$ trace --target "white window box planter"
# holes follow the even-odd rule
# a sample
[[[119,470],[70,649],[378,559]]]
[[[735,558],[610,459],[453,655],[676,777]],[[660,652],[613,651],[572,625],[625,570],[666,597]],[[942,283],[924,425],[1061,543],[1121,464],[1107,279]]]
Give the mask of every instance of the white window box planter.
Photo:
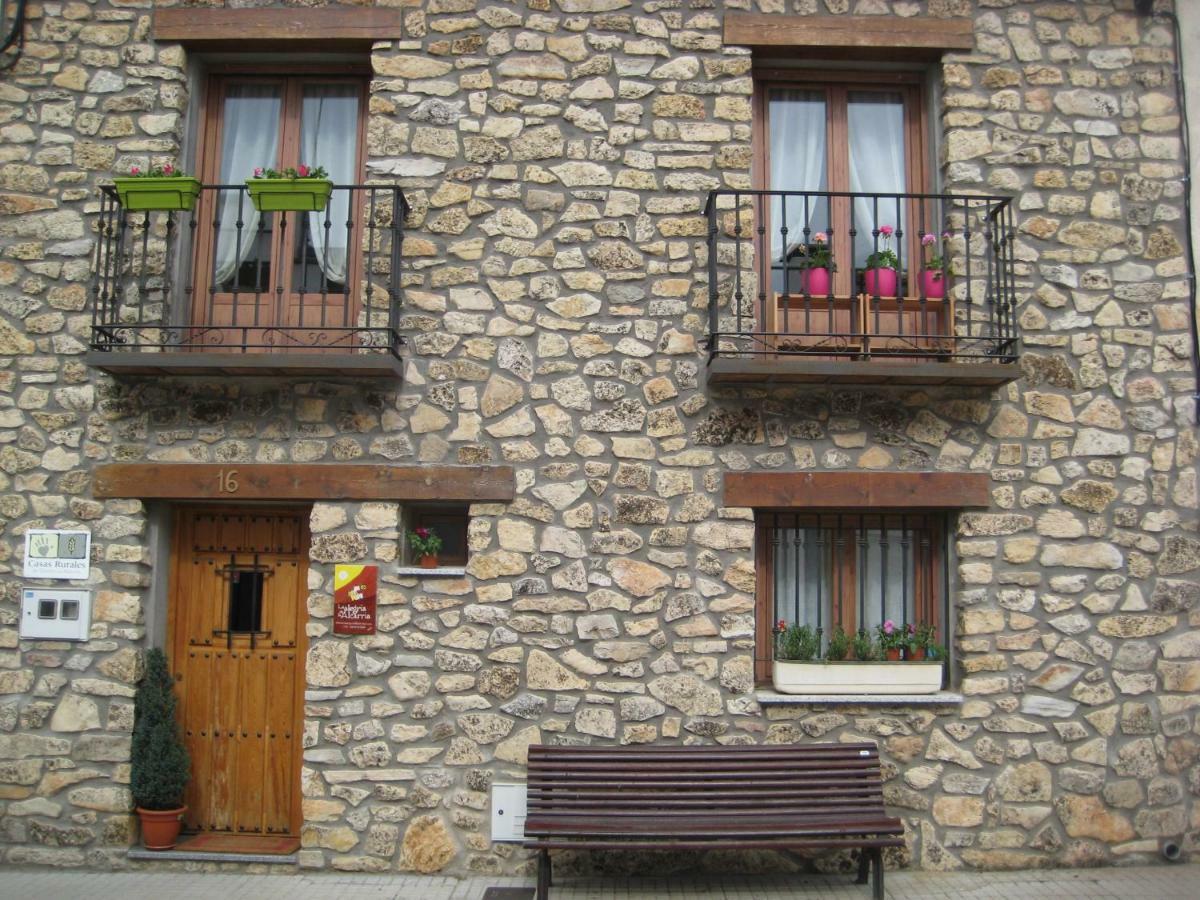
[[[864,695],[907,695],[936,693],[941,690],[943,666],[942,661],[903,661],[891,662],[827,661],[807,662],[775,660],[773,664],[773,684],[776,691],[786,694]]]

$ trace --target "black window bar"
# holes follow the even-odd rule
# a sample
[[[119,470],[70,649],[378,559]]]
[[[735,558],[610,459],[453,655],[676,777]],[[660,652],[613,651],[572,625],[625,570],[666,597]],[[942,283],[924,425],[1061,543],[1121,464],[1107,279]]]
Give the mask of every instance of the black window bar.
[[[863,628],[870,630],[890,619],[899,627],[906,623],[934,625],[937,643],[949,648],[949,577],[945,516],[938,514],[895,512],[852,513],[836,512],[770,512],[758,514],[758,538],[765,543],[773,597],[771,622],[784,621],[822,629],[827,639],[829,630],[840,624],[849,634]]]

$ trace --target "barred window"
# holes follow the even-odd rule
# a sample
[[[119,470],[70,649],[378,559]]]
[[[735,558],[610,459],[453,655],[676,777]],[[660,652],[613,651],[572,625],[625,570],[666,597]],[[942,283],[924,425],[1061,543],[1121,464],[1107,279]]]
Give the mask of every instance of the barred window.
[[[937,643],[945,644],[947,582],[944,516],[925,513],[883,512],[867,514],[828,512],[760,512],[756,514],[758,578],[758,678],[770,678],[773,624],[780,619],[823,629],[826,638],[837,624],[851,635],[861,628],[870,630],[888,620],[899,623],[927,623],[936,627]]]

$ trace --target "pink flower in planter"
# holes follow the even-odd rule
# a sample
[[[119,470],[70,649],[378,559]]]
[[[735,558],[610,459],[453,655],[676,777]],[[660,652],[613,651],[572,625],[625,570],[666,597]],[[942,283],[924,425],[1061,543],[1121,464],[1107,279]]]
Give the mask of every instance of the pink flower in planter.
[[[931,233],[924,233],[921,239],[922,246],[929,246],[935,243],[937,239],[936,236]]]
[[[174,169],[172,164],[168,163],[163,166],[163,174],[166,176],[170,176],[174,174]]]
[[[890,238],[894,234],[894,230],[893,226],[889,225],[884,225],[880,227],[880,234],[886,238]]]
[[[309,173],[309,170],[307,166],[301,163],[297,168],[297,173],[299,177],[307,177]]]
[[[140,174],[140,167],[136,166],[132,166],[130,170],[130,174],[135,176]]]
[[[430,534],[430,530],[424,527],[415,529],[416,534],[423,539],[428,538]]]
[[[254,171],[254,177],[259,178],[263,177],[263,171],[264,171],[262,167],[256,167]]]
[[[827,242],[828,238],[825,232],[818,232],[813,235],[814,242],[819,243],[823,243]]]
[[[883,629],[886,634],[891,635],[895,630],[895,625],[892,620],[888,619],[883,624]]]

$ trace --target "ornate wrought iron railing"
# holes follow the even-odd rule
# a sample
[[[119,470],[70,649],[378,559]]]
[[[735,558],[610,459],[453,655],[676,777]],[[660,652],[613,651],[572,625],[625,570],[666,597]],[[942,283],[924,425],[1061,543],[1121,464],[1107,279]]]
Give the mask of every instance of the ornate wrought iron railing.
[[[709,357],[807,356],[822,359],[1016,362],[1018,345],[1014,255],[1015,231],[1010,197],[974,195],[724,190],[709,193],[705,212],[708,226]],[[879,256],[889,249],[894,256],[884,261]],[[890,262],[892,275],[879,270]]]
[[[102,188],[93,271],[91,349],[100,352],[323,353],[385,353],[399,359],[403,226],[408,207],[400,187],[389,185],[336,185],[324,212],[258,213],[252,206],[245,185],[204,185],[193,212],[146,212],[125,210],[112,186]]]

